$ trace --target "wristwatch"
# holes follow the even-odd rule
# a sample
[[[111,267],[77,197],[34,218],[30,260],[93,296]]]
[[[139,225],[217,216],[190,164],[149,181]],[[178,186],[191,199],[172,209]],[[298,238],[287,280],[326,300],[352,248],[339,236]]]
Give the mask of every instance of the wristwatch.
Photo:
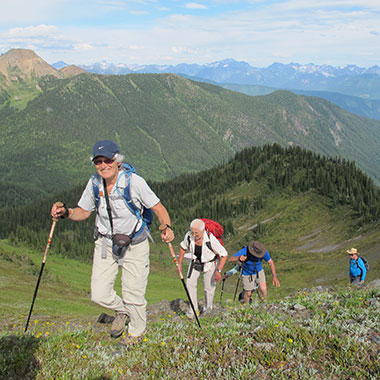
[[[222,270],[221,269],[217,269],[217,272],[222,273]]]

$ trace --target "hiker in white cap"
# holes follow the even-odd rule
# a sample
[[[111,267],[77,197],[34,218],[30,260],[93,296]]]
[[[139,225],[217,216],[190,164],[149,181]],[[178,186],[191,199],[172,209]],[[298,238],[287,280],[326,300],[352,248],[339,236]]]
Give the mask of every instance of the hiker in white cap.
[[[350,282],[352,285],[356,285],[363,284],[366,276],[367,270],[365,263],[361,257],[360,258],[360,254],[356,248],[352,248],[346,251],[349,255],[350,257],[350,261],[349,272]]]
[[[129,336],[122,341],[126,344],[137,341],[136,338],[142,335],[146,328],[146,305],[145,294],[149,271],[149,224],[154,214],[158,217],[160,224],[167,227],[161,234],[162,241],[169,242],[174,239],[174,233],[170,225],[170,218],[166,209],[142,177],[138,176],[132,166],[123,162],[124,156],[120,154],[118,145],[110,140],[101,140],[94,145],[92,160],[97,173],[89,180],[76,208],[69,208],[56,203],[52,206],[51,215],[55,218],[59,217],[79,221],[87,219],[94,210],[96,212],[95,229],[95,243],[91,284],[91,299],[95,302],[104,307],[115,311],[116,316],[111,327],[111,337],[115,338],[121,336],[129,317],[128,331]],[[117,295],[114,285],[120,266],[122,270],[121,279],[122,287],[122,296]]]

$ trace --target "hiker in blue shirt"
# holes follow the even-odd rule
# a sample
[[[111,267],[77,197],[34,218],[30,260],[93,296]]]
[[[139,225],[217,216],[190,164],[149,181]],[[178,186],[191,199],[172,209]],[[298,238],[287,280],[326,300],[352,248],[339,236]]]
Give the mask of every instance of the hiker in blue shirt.
[[[269,265],[271,269],[273,278],[273,285],[280,288],[280,283],[277,277],[276,271],[274,263],[264,245],[257,241],[252,240],[249,244],[240,250],[229,259],[229,262],[233,262],[240,261],[242,264],[242,274],[241,274],[244,293],[244,303],[248,303],[250,299],[251,295],[257,284],[262,298],[265,301],[267,297],[267,290],[265,274],[262,265],[263,258]]]
[[[346,251],[349,254],[350,258],[350,265],[349,270],[350,282],[352,285],[356,285],[363,284],[366,276],[367,270],[365,266],[364,262],[361,257],[359,257],[360,254],[356,248],[352,248]]]

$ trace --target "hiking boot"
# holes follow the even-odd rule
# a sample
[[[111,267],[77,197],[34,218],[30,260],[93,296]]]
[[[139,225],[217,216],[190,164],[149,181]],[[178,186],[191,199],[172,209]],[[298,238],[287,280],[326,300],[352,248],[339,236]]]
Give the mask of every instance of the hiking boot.
[[[123,331],[124,331],[126,322],[127,322],[128,316],[127,314],[120,313],[116,313],[116,316],[111,326],[111,336],[112,338],[116,338],[122,335]]]

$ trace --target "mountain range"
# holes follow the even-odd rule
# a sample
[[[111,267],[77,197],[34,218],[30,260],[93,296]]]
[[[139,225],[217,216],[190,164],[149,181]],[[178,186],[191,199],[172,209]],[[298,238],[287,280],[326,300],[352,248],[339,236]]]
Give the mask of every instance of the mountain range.
[[[362,68],[355,65],[349,65],[337,67],[324,65],[289,63],[290,64],[274,63],[267,67],[263,68],[254,67],[243,61],[237,61],[233,59],[227,59],[203,65],[197,64],[159,65],[133,65],[108,63],[104,61],[90,65],[80,65],[85,71],[101,74],[117,74],[122,75],[132,73],[172,73],[189,77],[198,80],[205,80],[223,84],[257,85],[271,87],[278,89],[299,90],[330,91],[368,99],[380,99],[380,66],[374,66],[367,68]],[[62,67],[66,64],[61,61],[53,65],[53,67]]]
[[[0,149],[5,157],[12,157],[12,165],[2,161],[0,166],[2,202],[19,201],[24,198],[70,188],[74,184],[81,183],[93,170],[89,161],[91,147],[96,140],[107,138],[116,140],[126,154],[126,159],[134,164],[139,172],[150,180],[161,180],[212,167],[244,148],[276,142],[285,146],[300,146],[321,154],[353,160],[379,184],[379,164],[380,122],[352,115],[331,103],[320,98],[300,96],[286,91],[277,91],[265,96],[248,96],[206,83],[197,82],[172,74],[101,75],[85,73],[64,78],[61,70],[52,69],[46,62],[46,74],[42,75],[30,63],[26,71],[24,62],[18,64],[16,58],[31,57],[40,65],[40,61],[30,52],[14,50],[0,57],[0,67],[8,69],[7,73],[0,73],[2,88],[0,92]],[[25,178],[29,179],[25,190]]]
[[[264,95],[279,89],[283,89],[309,96],[317,96],[328,100],[350,112],[373,119],[380,120],[380,94],[379,89],[380,67],[376,66],[366,68],[350,65],[336,67],[328,65],[319,65],[311,64],[303,65],[295,63],[285,64],[275,63],[265,68],[255,68],[245,62],[241,62],[231,59],[228,59],[203,65],[195,64],[161,65],[138,65],[114,64],[104,61],[90,65],[80,65],[88,72],[103,74],[112,74],[123,75],[131,73],[172,73],[198,81],[203,81],[250,95]],[[57,69],[61,69],[68,65],[64,62],[60,61],[51,65]]]

